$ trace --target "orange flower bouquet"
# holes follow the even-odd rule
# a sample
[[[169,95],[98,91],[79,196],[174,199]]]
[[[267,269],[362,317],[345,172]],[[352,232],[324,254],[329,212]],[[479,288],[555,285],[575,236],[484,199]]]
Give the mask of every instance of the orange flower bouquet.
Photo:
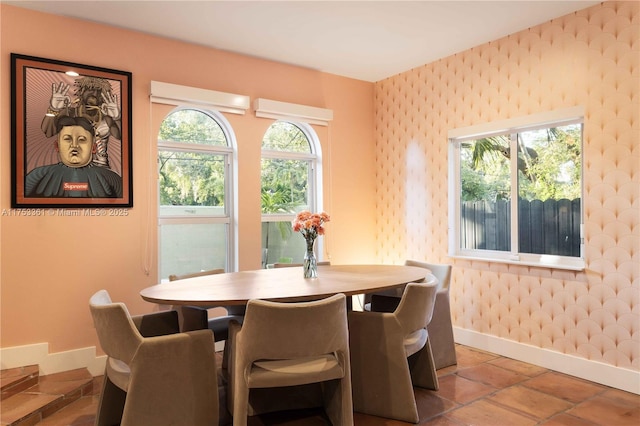
[[[306,210],[298,213],[292,223],[293,230],[300,233],[305,238],[306,244],[306,251],[303,262],[303,270],[305,278],[317,278],[317,262],[314,251],[314,245],[316,238],[320,235],[324,235],[325,230],[323,224],[330,221],[330,217],[326,212],[316,213],[312,213]]]

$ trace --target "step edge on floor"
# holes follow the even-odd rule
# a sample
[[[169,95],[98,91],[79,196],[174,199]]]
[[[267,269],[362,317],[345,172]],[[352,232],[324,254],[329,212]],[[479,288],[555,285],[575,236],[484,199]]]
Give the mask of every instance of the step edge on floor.
[[[94,385],[95,378],[85,369],[88,374],[86,380],[76,379],[77,385],[65,390],[63,393],[50,393],[37,390],[41,383],[40,379],[44,379],[48,377],[61,375],[58,373],[47,375],[31,377],[27,375],[23,378],[13,381],[10,386],[6,386],[2,391],[2,401],[3,405],[11,404],[11,399],[26,395],[31,395],[36,397],[41,396],[44,401],[38,401],[31,411],[20,414],[20,417],[12,419],[10,415],[14,410],[6,412],[0,413],[0,425],[8,426],[34,425],[64,408],[77,401],[84,396],[91,394],[94,390]],[[17,385],[24,389],[15,392]],[[30,383],[30,386],[25,387],[25,383]],[[16,409],[20,406],[16,403]],[[71,371],[82,370],[80,369],[75,369]],[[10,396],[7,391],[11,391]],[[35,419],[35,423],[31,422]]]
[[[25,391],[35,386],[40,382],[38,376],[33,377],[31,376],[25,376],[17,381],[12,382],[11,386],[6,386],[2,388],[0,395],[0,401],[4,401],[10,397]]]
[[[0,371],[0,402],[15,394],[25,390],[38,383],[39,379],[39,367],[36,365],[29,365],[27,366],[4,369]]]
[[[1,424],[9,426],[17,426],[36,415],[40,415],[42,419],[41,414],[44,408],[49,407],[53,404],[62,399],[62,395],[57,395],[39,394],[32,394],[35,395],[40,395],[47,401],[39,402],[28,412],[19,415],[19,417],[15,417],[15,412],[19,410],[19,405],[14,408],[7,411],[3,410],[0,414]],[[12,401],[10,399],[16,399],[25,395],[29,395],[29,392],[21,392],[4,401],[4,405]]]

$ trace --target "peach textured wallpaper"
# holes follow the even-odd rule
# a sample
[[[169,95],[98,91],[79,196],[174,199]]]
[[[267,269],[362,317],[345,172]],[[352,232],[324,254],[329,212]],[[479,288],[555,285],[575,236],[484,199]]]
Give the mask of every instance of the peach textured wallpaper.
[[[394,264],[409,258],[454,264],[451,292],[454,326],[628,369],[640,370],[640,2],[606,2],[375,83],[379,260]],[[585,270],[580,272],[448,258],[448,130],[579,105],[585,107],[584,172]]]

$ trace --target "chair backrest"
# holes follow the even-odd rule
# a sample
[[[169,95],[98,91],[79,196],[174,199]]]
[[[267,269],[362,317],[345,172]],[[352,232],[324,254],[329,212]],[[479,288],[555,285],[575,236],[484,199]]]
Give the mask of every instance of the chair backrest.
[[[143,338],[137,329],[126,307],[123,303],[116,303],[112,302],[108,292],[105,290],[100,290],[90,298],[90,309],[101,347],[108,356],[122,361],[128,364],[135,354],[138,347],[142,344]]]
[[[197,277],[211,275],[224,273],[226,271],[223,269],[211,269],[213,270],[209,270],[192,273],[179,275],[173,274],[169,275],[169,281],[174,281],[184,279]]]
[[[267,359],[289,359],[340,352],[348,359],[348,332],[346,308],[346,298],[344,294],[337,294],[327,298],[315,301],[290,303],[259,300],[252,300],[248,302],[241,333],[238,337],[238,345],[242,347],[249,360]]]
[[[420,283],[410,283],[406,285],[404,292],[399,304],[394,313],[402,328],[404,334],[407,335],[418,330],[425,328],[431,320],[433,313],[438,285],[438,281],[432,274],[428,274],[425,281]]]
[[[448,289],[450,285],[451,273],[452,269],[452,265],[444,264],[438,264],[423,262],[412,260],[407,260],[404,265],[411,266],[415,266],[425,268],[430,270],[433,275],[437,278],[439,282],[438,286],[438,290],[444,289]]]
[[[273,266],[274,268],[295,267],[299,267],[303,265],[300,263],[274,263]],[[319,266],[327,265],[330,265],[330,261],[321,261],[316,263]]]

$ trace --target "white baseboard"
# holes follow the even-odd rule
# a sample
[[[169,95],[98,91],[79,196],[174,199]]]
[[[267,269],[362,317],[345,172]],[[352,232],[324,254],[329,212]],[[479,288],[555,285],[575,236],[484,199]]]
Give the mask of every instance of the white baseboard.
[[[21,367],[32,365],[38,365],[41,376],[81,368],[87,368],[90,373],[94,376],[98,376],[104,374],[107,355],[96,356],[96,347],[90,347],[55,353],[49,353],[48,343],[35,344],[4,348],[0,348],[0,365],[1,369],[5,369]]]
[[[96,347],[90,347],[55,353],[49,353],[48,343],[35,344],[4,348],[0,348],[0,368],[3,369],[22,367],[30,365],[38,365],[41,376],[81,368],[87,368],[90,373],[94,376],[99,376],[104,374],[107,356],[106,355],[96,356]],[[224,347],[224,342],[216,342],[215,347],[216,351],[221,351]]]
[[[460,328],[454,326],[454,339],[456,343],[475,348],[566,374],[636,394],[640,394],[640,371],[617,367],[608,364],[533,346],[498,337]]]

